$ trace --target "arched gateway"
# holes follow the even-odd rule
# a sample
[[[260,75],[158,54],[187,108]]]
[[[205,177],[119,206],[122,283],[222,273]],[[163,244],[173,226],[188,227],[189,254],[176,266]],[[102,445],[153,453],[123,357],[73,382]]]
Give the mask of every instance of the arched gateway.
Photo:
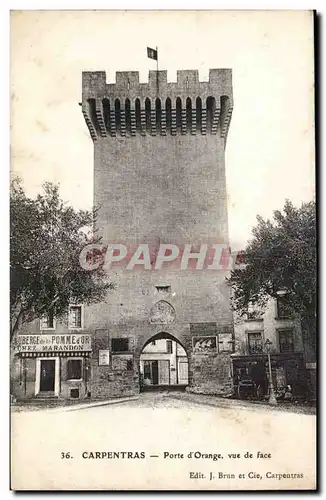
[[[166,332],[160,332],[146,341],[142,348],[139,360],[139,377],[140,391],[175,390],[184,390],[187,386],[189,382],[189,366],[187,352],[179,340],[172,335]]]

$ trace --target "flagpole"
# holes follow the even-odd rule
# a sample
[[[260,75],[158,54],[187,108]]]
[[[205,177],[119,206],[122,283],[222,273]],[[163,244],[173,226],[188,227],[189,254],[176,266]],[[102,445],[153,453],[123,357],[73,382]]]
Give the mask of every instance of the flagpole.
[[[158,68],[158,48],[156,45],[156,51],[157,59],[156,57],[157,63],[157,93],[159,93],[159,83]]]

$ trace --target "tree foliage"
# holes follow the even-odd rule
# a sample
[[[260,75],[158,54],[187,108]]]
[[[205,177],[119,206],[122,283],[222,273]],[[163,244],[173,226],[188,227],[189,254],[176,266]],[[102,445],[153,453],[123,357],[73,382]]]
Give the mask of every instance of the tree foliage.
[[[257,215],[257,225],[253,230],[253,237],[244,250],[244,258],[245,266],[241,269],[233,270],[228,281],[233,289],[233,307],[241,315],[246,314],[249,303],[254,303],[264,306],[269,298],[279,298],[280,290],[286,295],[286,302],[290,311],[304,319],[314,319],[316,312],[316,211],[314,202],[304,203],[299,208],[295,208],[291,202],[287,200],[282,211],[274,211],[272,220],[265,220]]]
[[[27,197],[19,179],[14,179],[11,185],[10,204],[10,297],[11,339],[23,323],[30,322],[51,311],[58,318],[67,313],[70,301],[88,304],[103,300],[108,290],[113,286],[102,268],[92,271],[86,271],[79,265],[79,255],[83,247],[89,242],[85,228],[94,226],[96,212],[77,210],[63,202],[59,195],[59,187],[50,183],[44,183],[42,193],[33,199]]]

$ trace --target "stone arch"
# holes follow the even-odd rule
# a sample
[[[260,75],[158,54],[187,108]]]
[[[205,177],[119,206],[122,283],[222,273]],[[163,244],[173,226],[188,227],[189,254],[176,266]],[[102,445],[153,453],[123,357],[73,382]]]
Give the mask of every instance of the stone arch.
[[[163,339],[167,339],[172,340],[176,342],[181,345],[182,349],[183,348],[189,358],[189,354],[183,341],[181,340],[176,336],[168,332],[169,329],[162,329],[157,333],[149,335],[147,339],[139,346],[139,352],[141,353],[147,345],[148,345],[153,341]]]
[[[140,342],[138,348],[135,353],[135,363],[137,363],[139,379],[139,389],[141,393],[144,390],[162,390],[163,387],[172,389],[183,390],[190,384],[191,373],[189,368],[190,364],[190,353],[187,349],[185,344],[178,337],[169,332],[165,328],[155,333],[147,336],[147,338]],[[156,363],[157,379],[155,383],[152,379],[149,387],[144,384],[144,378],[146,378],[146,363],[148,371],[152,371],[152,363]],[[166,350],[162,352],[160,345],[158,351],[155,352],[155,341],[166,341]],[[170,351],[167,350],[167,342],[171,340]],[[154,347],[144,352],[145,349],[152,344],[154,342]],[[165,380],[161,379],[162,369],[165,374]],[[165,363],[162,368],[161,362]]]

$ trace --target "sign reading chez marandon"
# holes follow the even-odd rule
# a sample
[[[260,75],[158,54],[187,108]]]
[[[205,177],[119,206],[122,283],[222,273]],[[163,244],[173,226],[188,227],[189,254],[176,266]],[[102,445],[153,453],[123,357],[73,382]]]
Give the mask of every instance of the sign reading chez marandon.
[[[84,334],[52,335],[45,334],[40,335],[19,335],[14,346],[16,351],[21,352],[50,352],[73,351],[91,351],[91,336]]]

